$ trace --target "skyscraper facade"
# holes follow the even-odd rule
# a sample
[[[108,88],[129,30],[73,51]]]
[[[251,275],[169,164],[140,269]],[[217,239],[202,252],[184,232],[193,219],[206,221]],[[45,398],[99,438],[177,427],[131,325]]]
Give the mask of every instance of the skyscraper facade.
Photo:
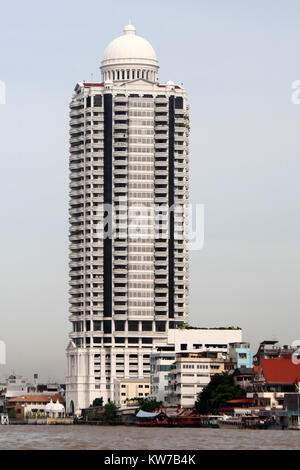
[[[103,397],[104,401],[113,400],[116,379],[149,378],[150,366],[149,355],[168,344],[168,331],[188,319],[188,246],[187,242],[188,152],[189,117],[185,88],[170,81],[163,85],[158,82],[158,63],[155,52],[149,42],[137,35],[133,24],[124,28],[124,34],[111,42],[105,50],[101,66],[102,81],[98,83],[77,83],[70,105],[70,319],[72,326],[67,353],[68,368],[67,377],[67,405],[69,412],[90,406],[94,398]]]

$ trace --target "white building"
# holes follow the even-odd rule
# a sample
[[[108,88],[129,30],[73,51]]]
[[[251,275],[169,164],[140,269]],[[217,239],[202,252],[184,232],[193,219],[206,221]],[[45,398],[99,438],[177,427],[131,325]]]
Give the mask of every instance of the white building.
[[[171,404],[186,407],[193,407],[198,396],[209,383],[213,375],[224,373],[226,370],[226,364],[222,352],[181,352],[176,354],[176,358],[174,363],[171,367],[169,374],[169,395],[168,402]]]
[[[151,354],[150,359],[150,398],[155,399],[164,403],[167,403],[169,398],[169,373],[171,369],[172,364],[174,364],[176,356],[175,352],[159,352]]]
[[[29,383],[27,379],[20,375],[15,375],[13,374],[8,377],[7,382],[5,395],[7,399],[17,397],[23,394],[26,394],[31,392],[34,391],[34,386]]]
[[[193,352],[212,352],[221,353],[221,356],[224,360],[227,359],[230,348],[230,343],[242,340],[242,329],[206,329],[190,328],[188,329],[183,329],[169,330],[168,335],[168,346],[160,348],[159,352],[151,354],[150,359],[150,382],[151,386],[150,393],[150,397],[158,401],[162,401],[167,404],[170,400],[169,391],[169,374],[176,358],[176,354],[182,351]],[[210,380],[210,374],[206,374],[204,382],[202,375],[193,374],[193,381],[203,388],[203,384],[207,385]]]
[[[189,328],[185,329],[174,329],[168,331],[168,345],[174,345],[175,352],[186,351],[192,351],[196,350],[200,352],[203,351],[209,351],[222,352],[226,356],[229,352],[229,343],[240,343],[242,340],[242,329],[224,328]]]
[[[184,209],[188,198],[188,144],[189,124],[187,98],[184,88],[170,81],[163,85],[158,82],[158,63],[155,52],[149,42],[137,35],[134,26],[127,25],[123,35],[111,42],[105,51],[102,63],[102,81],[98,83],[77,83],[70,107],[70,293],[70,319],[73,329],[67,351],[68,368],[66,397],[68,410],[73,411],[89,406],[96,397],[113,400],[115,379],[148,378],[150,370],[149,357],[158,345],[168,344],[168,330],[176,328],[176,322],[188,320],[188,283],[187,220]],[[113,220],[114,234],[109,235]],[[175,212],[169,211],[175,205]]]

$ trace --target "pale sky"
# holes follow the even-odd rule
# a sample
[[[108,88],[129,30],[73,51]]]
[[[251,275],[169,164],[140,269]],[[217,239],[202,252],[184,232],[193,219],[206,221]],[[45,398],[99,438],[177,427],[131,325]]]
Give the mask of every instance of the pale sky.
[[[110,41],[120,35],[129,18],[137,29],[137,33],[150,41],[156,51],[160,65],[160,82],[171,80],[184,85],[188,92],[191,116],[190,154],[191,168],[190,189],[191,201],[205,204],[205,242],[203,250],[190,253],[190,324],[207,327],[237,325],[243,328],[243,339],[252,343],[254,353],[260,340],[277,338],[284,345],[300,338],[299,323],[300,289],[299,142],[300,106],[291,103],[292,81],[300,79],[299,51],[300,37],[300,3],[296,0],[240,0],[133,1],[115,0],[112,4],[102,1],[54,0],[50,2],[12,0],[1,5],[0,26],[0,79],[7,84],[6,105],[0,105],[1,205],[1,320],[0,337],[7,345],[7,366],[0,366],[0,377],[14,371],[31,379],[35,371],[44,380],[63,380],[66,369],[65,353],[70,327],[68,320],[68,106],[76,81],[101,79],[99,68],[104,50]]]

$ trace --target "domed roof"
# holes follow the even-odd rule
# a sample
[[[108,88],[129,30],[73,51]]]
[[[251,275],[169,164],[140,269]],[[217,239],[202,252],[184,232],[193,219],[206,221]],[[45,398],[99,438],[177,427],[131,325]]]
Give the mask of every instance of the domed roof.
[[[121,36],[113,40],[107,47],[104,53],[102,64],[103,66],[109,61],[116,63],[120,60],[123,62],[128,59],[131,64],[135,60],[140,61],[141,59],[143,63],[149,63],[152,65],[157,65],[157,60],[155,51],[149,42],[136,34],[136,28],[130,24],[124,28],[124,34]]]
[[[64,411],[64,407],[60,402],[59,404],[58,400],[54,403],[53,401],[52,403],[52,398],[51,400],[45,407],[45,410],[49,412],[62,412]]]

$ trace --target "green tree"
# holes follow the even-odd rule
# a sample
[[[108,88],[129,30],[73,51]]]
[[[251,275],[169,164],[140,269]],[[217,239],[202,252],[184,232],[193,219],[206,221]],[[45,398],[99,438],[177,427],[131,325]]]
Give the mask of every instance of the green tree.
[[[16,418],[16,412],[14,408],[8,410],[8,414],[9,418],[13,419]]]
[[[99,407],[103,406],[103,397],[99,398],[94,399],[92,404],[91,407]]]
[[[137,401],[138,401],[140,406],[139,409],[145,411],[149,412],[153,412],[159,409],[163,406],[163,404],[160,400],[159,402],[154,399],[153,400],[145,398],[138,398]]]
[[[209,384],[205,387],[201,393],[199,393],[196,401],[195,406],[198,412],[202,414],[216,414],[219,408],[225,407],[227,401],[235,398],[239,398],[245,396],[245,391],[238,385],[234,385],[233,379],[232,375],[224,374],[215,374],[212,378]]]
[[[103,422],[106,424],[115,424],[117,420],[117,408],[114,402],[109,402],[105,404],[104,409]]]

